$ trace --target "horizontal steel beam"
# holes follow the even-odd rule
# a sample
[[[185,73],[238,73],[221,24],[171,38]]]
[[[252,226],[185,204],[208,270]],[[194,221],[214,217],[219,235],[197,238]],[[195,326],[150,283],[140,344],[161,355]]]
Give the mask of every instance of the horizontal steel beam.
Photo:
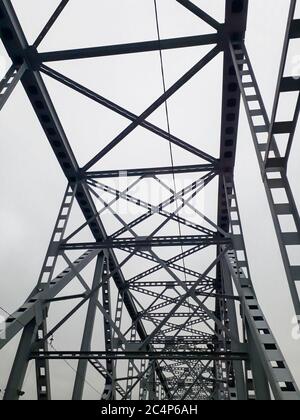
[[[0,112],[12,93],[20,80],[24,74],[26,70],[26,66],[24,63],[21,67],[17,67],[13,65],[12,66],[8,71],[5,76],[0,83]]]
[[[70,60],[101,57],[128,54],[139,53],[163,50],[167,50],[190,47],[218,44],[220,40],[220,36],[217,34],[205,34],[207,35],[202,35],[187,37],[183,37],[164,40],[159,41],[157,40],[143,42],[104,46],[69,50],[49,52],[40,53],[35,58],[41,62],[49,62]]]
[[[104,360],[108,359],[119,360],[194,360],[225,360],[223,361],[232,360],[248,360],[248,353],[244,352],[193,352],[166,352],[168,351],[162,352],[107,352],[104,351],[100,352],[33,352],[30,357],[31,359],[62,360],[71,360],[92,359]]]
[[[147,168],[135,169],[113,170],[103,171],[87,172],[81,176],[85,179],[96,179],[105,178],[128,177],[148,177],[161,175],[180,174],[194,173],[218,171],[219,170],[218,165],[208,164],[201,165],[192,165],[169,167],[161,167]]]
[[[174,288],[180,285],[179,282],[172,281],[161,281],[159,280],[157,281],[153,280],[155,281],[151,281],[137,282],[133,284],[129,283],[126,286],[134,289],[135,287],[146,288],[156,288],[161,287],[170,288]],[[206,286],[212,289],[214,288],[214,285],[215,279],[211,278],[207,278]],[[191,287],[196,283],[196,279],[191,281],[186,281],[185,284],[190,287]],[[200,289],[199,292],[200,294]]]
[[[202,235],[200,236],[197,235],[193,236],[173,236],[167,237],[143,238],[123,238],[110,240],[106,240],[101,242],[83,243],[75,243],[65,244],[60,247],[61,250],[65,250],[106,249],[110,249],[126,247],[141,248],[164,247],[169,246],[190,246],[203,244],[204,245],[222,245],[231,244],[231,239],[222,237],[219,235],[210,235],[212,236]]]
[[[52,280],[50,287],[40,291],[34,290],[28,300],[14,313],[6,320],[6,336],[0,339],[0,350],[6,345],[25,327],[35,318],[38,325],[43,319],[43,314],[47,306],[48,302],[54,298],[65,289],[76,276],[76,274],[72,268],[73,267],[68,267],[58,276]],[[79,273],[89,265],[98,254],[98,251],[89,251],[73,262],[77,272]]]

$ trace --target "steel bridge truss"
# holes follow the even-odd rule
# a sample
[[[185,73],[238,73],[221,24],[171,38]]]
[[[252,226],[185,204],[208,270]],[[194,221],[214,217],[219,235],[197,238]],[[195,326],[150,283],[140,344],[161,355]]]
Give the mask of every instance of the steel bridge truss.
[[[73,400],[83,399],[88,367],[93,369],[99,374],[99,391],[104,399],[197,400],[300,399],[299,390],[259,304],[251,279],[234,181],[234,170],[241,97],[244,102],[279,242],[296,313],[300,316],[300,306],[296,283],[300,278],[300,261],[292,266],[289,257],[289,247],[300,246],[299,216],[287,175],[287,167],[299,115],[300,79],[284,76],[290,41],[300,38],[300,23],[294,16],[296,3],[292,0],[272,118],[268,118],[251,63],[244,43],[248,8],[248,0],[226,0],[226,16],[224,25],[219,23],[189,0],[173,0],[214,28],[214,33],[196,36],[74,50],[38,53],[38,47],[68,4],[68,0],[62,1],[33,45],[28,44],[10,0],[0,0],[0,29],[2,41],[12,61],[12,66],[0,84],[0,110],[4,106],[18,83],[22,84],[50,144],[67,179],[68,184],[39,279],[30,296],[21,307],[6,320],[6,338],[0,340],[0,349],[4,348],[18,333],[22,334],[5,392],[5,399],[14,400],[20,397],[29,362],[35,360],[38,400],[51,400],[50,365],[59,360],[74,360],[78,362],[73,389]],[[48,62],[158,51],[211,44],[211,50],[139,116],[49,67]],[[224,54],[221,144],[219,158],[215,157],[147,121],[150,116],[219,54]],[[81,169],[78,164],[45,85],[43,77],[50,77],[128,120],[129,126],[124,130]],[[122,170],[93,170],[96,164],[138,127],[142,127],[161,138],[203,160],[202,164]],[[87,311],[80,348],[58,350],[53,347],[51,338],[81,310]],[[214,182],[218,183],[218,217],[214,221],[198,208],[202,193]],[[277,121],[277,111],[281,94],[288,92],[296,93],[298,97],[292,121]],[[148,182],[163,191],[167,198],[158,204],[142,199],[139,193]],[[74,302],[72,309],[59,321],[49,327],[49,320],[60,302]],[[194,181],[179,190],[169,184],[168,176],[190,175]],[[69,227],[77,203],[83,215],[83,221],[75,229]],[[135,207],[137,216],[128,220],[128,215],[116,210],[120,203]],[[294,232],[284,232],[280,222],[283,215],[294,220]],[[102,220],[106,213],[118,223],[119,228],[110,233]],[[93,336],[95,329],[102,331],[102,348],[94,349]],[[112,181],[127,177],[127,187],[119,190]],[[65,291],[76,283],[83,291],[73,295]],[[200,272],[195,269],[195,262],[204,261],[208,266]],[[274,192],[284,191],[285,201],[276,201]],[[129,263],[135,266],[135,274],[125,276]],[[278,146],[282,134],[286,135],[285,149]],[[177,226],[172,235],[166,234],[168,226]],[[103,321],[100,329],[97,320],[100,314]],[[143,237],[137,231],[148,231]],[[182,212],[189,209],[189,217]]]

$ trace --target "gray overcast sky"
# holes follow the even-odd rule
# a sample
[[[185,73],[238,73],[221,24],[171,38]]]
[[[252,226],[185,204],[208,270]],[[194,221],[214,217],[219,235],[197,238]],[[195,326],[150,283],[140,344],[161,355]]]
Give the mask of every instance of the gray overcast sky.
[[[58,164],[20,85],[0,114],[2,140],[0,146],[1,171],[0,246],[2,262],[0,268],[1,306],[11,313],[21,304],[35,285],[66,184]],[[297,380],[300,385],[300,366],[297,358],[300,344],[291,338],[293,311],[281,258],[259,172],[253,143],[243,110],[239,132],[236,180],[252,276],[263,309]],[[41,46],[42,51],[120,43],[156,39],[156,33],[153,0],[87,0],[83,8],[81,0],[71,0],[62,16]],[[51,66],[134,112],[141,112],[162,93],[158,53],[150,53],[133,56],[108,58],[56,64]],[[169,102],[172,133],[216,156],[219,152],[222,55],[220,55]],[[51,80],[44,78],[80,164],[84,164],[123,128],[127,122]],[[250,0],[247,45],[269,114],[270,113],[276,84],[281,51],[290,0]],[[168,145],[140,128],[102,162],[101,168],[117,168],[168,165],[170,161]],[[162,38],[208,33],[212,30],[172,0],[158,0],[162,34]],[[15,7],[29,41],[33,41],[59,2],[52,0],[13,0]],[[205,47],[164,53],[167,84],[171,84],[210,49]],[[54,366],[56,377],[53,397],[63,399],[70,397],[70,382],[74,376],[71,369],[62,364]],[[297,133],[290,164],[289,174],[296,201],[300,205],[299,166],[298,159],[300,146]],[[194,0],[197,4],[221,22],[224,15],[224,0]],[[0,389],[5,383],[16,344],[14,340],[5,350],[0,360]],[[76,327],[82,313],[78,315],[65,335],[56,337],[56,347],[65,349],[66,340],[75,347],[78,343]],[[174,148],[175,164],[196,163],[194,158]],[[34,398],[33,371],[31,367],[25,385],[25,399]],[[162,109],[149,120],[166,129],[164,113]],[[87,386],[85,398],[98,398],[97,394]],[[90,370],[89,383],[97,385],[98,376]],[[0,43],[1,65],[6,52]],[[212,212],[214,203],[206,204],[206,212]],[[59,310],[56,315],[57,321],[64,312]]]

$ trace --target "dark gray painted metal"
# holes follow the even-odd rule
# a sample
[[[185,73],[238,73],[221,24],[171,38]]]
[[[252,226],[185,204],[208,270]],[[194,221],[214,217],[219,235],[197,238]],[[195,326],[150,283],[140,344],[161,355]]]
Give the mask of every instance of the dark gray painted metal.
[[[106,171],[88,172],[83,175],[86,179],[111,178],[122,177],[147,177],[162,175],[178,174],[195,173],[207,172],[218,171],[218,167],[213,165],[207,165],[192,165],[169,167],[146,168],[140,169],[136,169],[116,170]]]
[[[176,1],[189,10],[201,19],[214,28],[218,31],[220,28],[220,23],[218,22],[189,0],[178,0]]]
[[[256,385],[262,395],[266,395],[267,390],[263,391],[264,381],[259,373],[260,366],[263,366],[265,375],[268,379],[270,385],[275,399],[280,400],[300,400],[300,392],[268,323],[264,314],[259,304],[254,288],[251,277],[243,234],[239,209],[233,178],[227,175],[224,179],[224,185],[226,193],[226,199],[228,207],[231,228],[234,233],[233,237],[234,249],[227,252],[225,260],[228,265],[233,281],[241,299],[243,313],[247,321],[251,335],[250,339],[255,345],[256,352],[259,356],[259,363],[256,359],[252,360],[255,365],[255,370],[258,376]],[[236,228],[240,232],[235,232]]]
[[[275,158],[269,159],[269,165],[267,169],[267,175],[265,175],[264,154],[267,147],[267,138],[263,141],[259,136],[262,134],[268,135],[270,125],[268,117],[255,75],[246,49],[244,43],[236,43],[230,45],[232,55],[240,89],[241,90],[258,160],[261,170],[262,176],[274,224],[288,281],[292,299],[297,316],[300,316],[300,303],[299,294],[297,289],[296,282],[300,280],[300,255],[297,264],[291,264],[288,253],[289,246],[300,246],[300,220],[298,211],[289,182],[284,166],[284,161],[281,157],[275,140],[272,142],[271,149],[274,153]],[[294,222],[294,230],[290,233],[285,233],[281,223],[281,217],[290,217]],[[247,95],[243,78],[248,75],[251,79],[251,86],[255,91],[255,95]],[[256,115],[260,115],[264,121],[264,126],[258,126],[253,119]],[[257,103],[257,109],[254,111],[249,107],[253,101]],[[276,197],[276,192],[285,191],[277,201]],[[247,69],[243,70],[245,65],[247,65]]]
[[[65,244],[60,247],[61,250],[73,250],[96,249],[101,249],[122,248],[126,247],[141,248],[162,247],[169,246],[175,246],[184,245],[182,246],[205,245],[203,246],[230,244],[231,242],[230,238],[223,238],[217,234],[215,235],[187,236],[161,237],[145,238],[143,237],[134,239],[130,238],[126,238],[114,239],[101,242],[83,243],[75,243]]]
[[[40,68],[41,72],[65,85],[90,99],[111,110],[131,121],[137,121],[138,116],[113,102],[94,92],[56,71],[43,65]],[[141,121],[140,126],[163,138],[181,148],[205,160],[214,164],[214,168],[218,166],[218,160],[188,143],[147,121]],[[84,178],[85,174],[83,171],[82,175]]]
[[[38,72],[27,71],[22,79],[22,83],[32,105],[57,158],[66,177],[73,186],[79,175],[79,168],[72,150],[67,139],[64,131],[42,79]],[[29,47],[22,29],[10,0],[0,0],[0,15],[1,13],[0,27],[1,39],[7,51],[13,62],[18,64],[24,60],[28,63],[30,69],[30,60]],[[84,184],[79,184],[76,194],[76,198],[83,213],[88,221],[92,215],[97,213],[95,207],[87,188]],[[118,265],[114,252],[110,251],[110,270],[115,273],[113,277],[117,286],[120,290],[124,289],[125,280],[122,273],[116,269]],[[102,240],[106,235],[105,230],[99,218],[89,224],[92,233],[96,240]],[[132,319],[135,319],[137,311],[130,294],[125,289],[125,305]],[[137,329],[141,338],[146,336],[146,332],[142,324],[138,322]],[[161,381],[164,382],[162,375],[158,372]],[[169,394],[167,388],[165,393]]]
[[[56,296],[73,280],[76,275],[77,274],[73,272],[71,266],[52,281],[50,287],[45,290],[39,291],[34,290],[26,302],[14,313],[6,320],[6,335],[5,339],[0,339],[0,349],[7,345],[16,335],[34,319],[38,322],[42,323],[44,316],[43,314],[45,309],[48,305],[48,300]],[[82,270],[101,252],[97,250],[95,251],[88,251],[73,263],[79,273]]]
[[[115,360],[122,360],[135,359],[160,360],[164,359],[173,360],[236,360],[248,360],[248,353],[244,352],[235,353],[225,352],[216,353],[212,352],[153,352],[145,352],[141,351],[137,352],[132,351],[130,352],[113,352],[109,353],[105,352],[80,352],[72,351],[70,352],[56,352],[38,353],[32,352],[30,358],[33,359],[64,360],[96,359],[103,360],[112,358]]]
[[[270,153],[273,143],[275,135],[280,133],[288,136],[287,143],[284,152],[280,154],[284,159],[284,165],[287,170],[288,159],[290,155],[293,142],[298,121],[300,109],[300,82],[299,77],[284,77],[285,72],[287,69],[287,61],[292,39],[298,38],[298,45],[299,47],[300,34],[297,35],[293,30],[297,24],[297,20],[295,18],[297,0],[291,0],[287,26],[282,55],[278,79],[269,131],[265,157],[264,159],[266,171],[269,165]],[[298,93],[298,98],[294,108],[292,120],[288,121],[278,121],[277,111],[278,112],[281,94],[286,93]]]
[[[106,399],[115,400],[115,391],[116,387],[115,383],[116,375],[115,363],[114,363],[113,359],[106,359],[106,369],[108,373],[106,377],[106,381],[104,393],[102,399]],[[106,259],[104,269],[102,289],[102,302],[105,312],[112,315],[111,292],[109,271],[108,269],[109,265]],[[103,323],[105,342],[105,349],[107,353],[113,351],[113,339],[114,331],[111,324],[104,316]]]
[[[14,65],[13,64],[4,77],[0,82],[0,112],[12,93],[20,80],[24,74],[26,70],[26,65],[24,64],[19,67],[18,67]]]
[[[40,53],[35,59],[41,62],[47,62],[62,61],[78,59],[92,58],[109,56],[127,54],[149,52],[153,51],[174,49],[207,45],[218,43],[220,39],[218,34],[209,34],[207,35],[203,35],[179,38],[157,41],[158,40],[153,41],[129,44],[105,46],[99,47],[79,49],[63,51]]]
[[[39,46],[54,24],[59,17],[62,12],[69,2],[71,0],[61,0],[60,4],[58,6],[55,10],[53,14],[37,38],[33,45],[36,49]]]
[[[226,308],[228,315],[228,321],[231,331],[234,331],[235,336],[239,336],[238,327],[238,322],[235,304],[235,301],[227,297],[233,294],[233,286],[231,277],[230,272],[226,264],[222,260],[221,264],[223,285],[224,289],[224,293],[223,298],[226,303]],[[248,399],[247,395],[244,370],[242,362],[233,362],[233,367],[235,374],[235,386],[238,400],[243,401]],[[238,348],[235,342],[232,342],[230,347],[232,351],[237,351]]]
[[[12,396],[18,396],[28,361],[29,337],[25,332],[35,323],[32,338],[35,352],[30,355],[36,360],[37,367],[45,367],[49,359],[80,359],[79,366],[86,366],[89,360],[100,374],[107,379],[104,397],[113,396],[116,390],[125,400],[146,372],[145,359],[156,362],[149,366],[152,375],[150,397],[155,399],[159,392],[155,376],[159,379],[162,393],[171,398],[170,389],[175,389],[177,398],[224,399],[244,399],[245,395],[242,360],[246,360],[247,374],[249,370],[248,346],[243,347],[239,341],[232,285],[227,276],[223,274],[223,284],[220,266],[225,264],[222,258],[222,244],[232,246],[231,238],[227,233],[230,225],[238,225],[232,219],[233,208],[227,205],[234,195],[227,192],[234,187],[226,185],[224,190],[222,175],[233,176],[240,97],[230,47],[228,39],[243,41],[246,25],[248,0],[226,0],[226,24],[221,25],[188,0],[178,0],[182,5],[216,29],[218,34],[168,40],[40,54],[29,47],[9,0],[0,0],[0,22],[1,38],[14,64],[19,67],[23,62],[28,68],[22,77],[22,83],[77,199],[95,239],[92,244],[65,244],[61,249],[78,249],[89,245],[91,249],[82,258],[87,263],[99,254],[99,248],[108,250],[110,264],[109,269],[119,290],[122,305],[118,307],[116,322],[120,327],[124,301],[135,328],[132,332],[132,343],[128,343],[111,319],[109,302],[103,306],[97,301],[92,310],[97,306],[104,315],[104,322],[110,324],[105,337],[106,352],[60,353],[48,352],[46,347],[47,329],[43,327],[43,339],[37,342],[41,353],[36,353],[37,346],[33,339],[38,326],[45,325],[46,312],[50,302],[71,280],[72,267],[36,294],[36,300],[32,298],[9,320],[10,332],[9,341],[22,327],[26,325],[10,380],[10,391]],[[139,238],[132,229],[148,218],[148,214],[127,225],[118,214],[117,218],[125,226],[112,237],[108,237],[93,203],[91,186],[96,187],[92,173],[85,172],[139,125],[209,161],[213,172],[222,174],[220,179],[217,234],[211,231],[201,236],[155,237],[156,231],[148,238]],[[40,59],[69,59],[185,47],[205,42],[219,45],[139,117],[44,66],[44,72],[88,97],[131,120],[132,124],[115,139],[81,170],[78,165],[38,70],[38,64]],[[220,162],[177,138],[146,122],[147,118],[217,54],[220,49],[225,49],[221,151]],[[239,261],[235,252],[226,250],[227,254],[226,262],[237,287],[249,326],[251,354],[255,350],[257,358],[251,357],[252,362],[257,398],[267,397],[267,381],[261,377],[261,366],[272,387],[275,397],[279,399],[297,399],[299,395],[297,388],[266,322],[259,321],[253,316],[251,306],[255,306],[262,319],[262,313],[257,303],[251,280],[244,277],[240,269],[247,266]],[[218,245],[218,258],[217,281],[207,277],[208,271],[203,275],[173,263],[185,258],[186,253],[164,262],[150,248],[154,246],[193,245],[197,239],[198,251],[209,245]],[[135,255],[160,263],[154,270],[145,272],[126,282],[119,263],[110,247],[121,246],[130,256]],[[152,282],[138,282],[144,277],[164,268],[175,283],[186,291],[184,298],[173,299],[164,294],[170,285],[158,282],[157,287],[166,287],[160,294],[151,290]],[[182,173],[200,171],[209,165],[199,167],[169,168],[157,168],[130,170],[130,176],[155,176],[159,174]],[[127,394],[115,380],[112,361],[129,359]],[[145,310],[138,312],[131,290],[147,294],[155,301]],[[162,367],[166,360],[183,361],[190,374],[176,372],[176,366],[169,366],[169,371],[174,375],[172,380],[166,378]],[[82,298],[82,302],[74,308],[65,320],[79,309],[84,302],[89,300],[91,305],[98,289],[89,289],[82,278],[76,274],[87,292]],[[214,330],[206,323],[210,319],[216,324],[216,335],[197,332],[192,326],[202,322]],[[62,1],[36,42],[40,42],[60,14],[67,1]],[[261,330],[267,331],[267,345],[276,346],[276,367],[270,365],[271,350],[265,349],[265,343],[260,335]],[[203,378],[192,361],[203,359],[208,361],[209,378]],[[216,351],[191,353],[189,345],[202,342],[214,347]],[[172,272],[171,268],[196,277],[197,281],[184,283]],[[37,381],[50,399],[50,389],[48,380],[38,376],[41,370],[37,369]],[[168,214],[160,229],[170,220],[187,225],[188,221],[174,215]],[[235,250],[245,249],[242,235],[233,235]],[[95,177],[116,177],[121,175],[119,171],[94,172]],[[142,374],[134,374],[134,359],[143,359]],[[205,303],[209,297],[216,300],[216,312],[209,311]],[[152,321],[155,330],[148,335],[141,320]],[[170,321],[172,317],[184,317],[188,320],[180,326]],[[181,333],[187,331],[190,335],[190,343],[182,342]],[[111,339],[117,335],[122,345],[111,346]],[[157,352],[157,346],[163,344],[170,348],[167,352]],[[134,235],[134,239],[117,237],[127,231]],[[270,182],[270,189],[281,187],[281,181]],[[50,246],[51,256],[57,256],[58,247]],[[168,313],[162,311],[170,303],[176,306]],[[186,385],[180,391],[179,380],[186,377]],[[295,244],[297,238],[292,235],[284,239]],[[99,363],[100,358],[107,360],[107,370]],[[129,345],[138,347],[139,351],[126,351]],[[281,161],[271,162],[272,169],[277,168]],[[82,269],[86,266],[79,260],[75,264]],[[125,351],[112,351],[125,344]],[[291,36],[296,37],[298,33],[293,26]],[[191,304],[187,298],[192,297],[196,305]],[[91,327],[90,323],[84,331],[88,334]],[[217,369],[213,376],[212,361]],[[141,246],[148,247],[148,251],[139,250]],[[136,331],[140,335],[141,342],[136,339]],[[168,334],[175,334],[172,343]],[[235,375],[235,384],[228,384]],[[286,385],[286,389],[280,384],[283,380]],[[227,377],[227,381],[223,381],[223,373]],[[249,300],[256,305],[247,305]],[[296,266],[292,273],[298,273]],[[107,290],[102,289],[105,298]],[[188,201],[183,200],[183,208]],[[189,256],[197,251],[189,251]],[[211,383],[217,384],[213,390]],[[144,396],[143,386],[140,394]]]
[[[149,117],[162,105],[172,96],[179,90],[213,59],[217,56],[220,51],[219,47],[216,46],[204,57],[197,63],[177,81],[152,104],[125,129],[114,139],[106,146],[92,159],[84,166],[83,170],[86,171],[92,167],[104,157],[110,151],[115,147],[140,125],[144,121]]]
[[[271,400],[271,397],[269,385],[265,372],[256,348],[252,333],[248,325],[246,328],[249,347],[250,364],[252,369],[254,390],[255,392],[256,400],[261,401],[267,401]]]
[[[37,391],[37,396],[39,401],[47,401],[51,400],[50,370],[49,361],[45,360],[35,360],[36,375]],[[41,339],[46,335],[47,331],[47,323],[45,319],[38,329],[37,334],[35,341],[36,342]],[[48,341],[40,341],[38,345],[38,351],[49,351]]]
[[[10,400],[8,401],[18,400],[20,397],[22,392],[22,388],[30,358],[31,347],[35,339],[37,331],[35,320],[33,320],[27,324],[23,331],[12,369],[10,375],[5,391],[4,400]]]

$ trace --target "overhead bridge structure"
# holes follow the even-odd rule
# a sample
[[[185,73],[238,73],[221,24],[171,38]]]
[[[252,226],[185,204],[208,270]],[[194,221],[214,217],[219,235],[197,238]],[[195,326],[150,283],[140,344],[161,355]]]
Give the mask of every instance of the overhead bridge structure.
[[[300,39],[300,22],[295,16],[296,0],[291,1],[272,115],[268,115],[245,43],[249,0],[225,0],[225,20],[221,24],[190,0],[175,0],[185,13],[191,13],[212,27],[208,34],[167,39],[161,37],[157,18],[158,38],[151,41],[39,53],[39,46],[72,1],[62,0],[33,45],[29,44],[10,0],[0,0],[0,28],[1,40],[11,60],[11,68],[0,84],[0,110],[4,107],[18,84],[22,85],[49,143],[66,178],[67,185],[41,272],[28,299],[6,319],[6,335],[0,339],[1,350],[21,332],[20,339],[3,399],[14,400],[20,399],[29,363],[34,363],[38,400],[51,400],[55,379],[55,364],[62,360],[77,366],[74,383],[70,384],[74,401],[83,399],[88,371],[93,368],[98,379],[95,385],[104,400],[269,400],[300,400],[299,389],[261,307],[251,279],[234,177],[241,105],[245,108],[278,241],[296,315],[300,317],[300,304],[297,284],[300,280],[300,256],[291,264],[289,248],[300,245],[300,219],[287,174],[287,170],[300,109],[300,78],[286,76],[285,71],[290,44]],[[160,52],[163,86],[161,96],[138,115],[50,67],[55,62],[89,59],[116,56],[122,62],[123,55],[140,54],[146,52]],[[223,79],[220,154],[213,156],[202,149],[203,144],[194,145],[149,121],[158,108],[164,107],[168,118],[168,101],[218,56],[222,56],[222,73]],[[127,120],[127,126],[88,162],[80,166],[44,82],[50,78]],[[153,167],[141,168],[138,163],[130,170],[123,155],[124,167],[108,169],[101,165],[103,159],[140,126],[167,144],[193,156],[195,163],[159,167],[153,155]],[[165,84],[163,51],[208,46],[210,50],[191,68],[169,87]],[[62,349],[55,349],[51,338],[79,312],[85,314],[82,327],[73,331],[80,336],[80,346],[72,349],[67,341]],[[279,121],[277,112],[282,93],[298,94],[292,121]],[[162,201],[153,203],[140,194],[148,184],[153,184],[164,192]],[[217,203],[215,218],[206,216],[201,204],[201,196],[207,190],[205,197]],[[82,221],[70,232],[69,225],[75,205],[81,209]],[[57,306],[63,303],[72,308],[58,321],[52,322]],[[136,217],[130,217],[117,209],[121,202],[137,208]],[[105,212],[115,219],[119,228],[112,232],[102,217]],[[280,222],[283,216],[292,220],[293,230],[285,233]],[[181,177],[190,177],[192,181],[177,189],[176,181]],[[126,268],[134,260],[135,274],[129,275]],[[81,293],[69,294],[74,283],[82,289]],[[217,184],[217,197],[210,197],[212,183]],[[126,188],[119,188],[111,180],[123,182],[126,177]],[[101,339],[95,346],[94,331],[101,333]],[[284,200],[275,199],[278,191],[284,192]],[[159,18],[159,0],[153,4]],[[284,147],[280,143],[284,135],[286,139]]]

